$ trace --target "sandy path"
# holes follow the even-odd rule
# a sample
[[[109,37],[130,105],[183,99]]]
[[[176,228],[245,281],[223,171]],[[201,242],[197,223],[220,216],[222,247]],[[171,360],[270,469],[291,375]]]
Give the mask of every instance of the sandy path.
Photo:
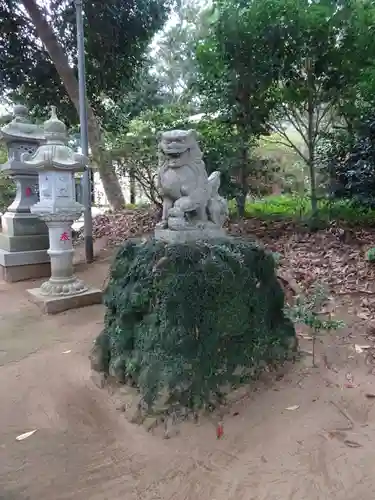
[[[57,317],[45,318],[25,298],[24,285],[0,288],[0,428],[0,500],[6,500],[120,500],[197,500],[326,500],[375,499],[374,459],[375,421],[374,400],[365,397],[366,393],[375,393],[375,380],[365,367],[362,354],[353,356],[350,346],[338,338],[327,338],[322,349],[329,360],[329,369],[322,362],[319,369],[310,369],[304,364],[293,367],[278,382],[265,381],[232,407],[224,422],[225,435],[221,441],[216,440],[214,425],[206,419],[197,424],[187,423],[181,425],[179,435],[167,441],[129,423],[108,399],[106,392],[98,389],[90,382],[87,357],[93,339],[100,330],[103,311],[100,306],[67,313]],[[355,423],[353,429],[336,431],[349,425],[332,401],[347,412]],[[16,435],[37,428],[36,434],[21,442],[16,441]],[[357,387],[350,389],[343,387],[349,370]],[[342,441],[346,438],[359,444],[357,448],[349,447]],[[290,405],[300,405],[295,411],[285,410]]]

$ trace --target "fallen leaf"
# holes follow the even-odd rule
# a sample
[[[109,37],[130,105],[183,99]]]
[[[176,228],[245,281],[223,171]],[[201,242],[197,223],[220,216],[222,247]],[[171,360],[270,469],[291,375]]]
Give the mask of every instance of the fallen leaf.
[[[36,429],[22,434],[16,437],[16,439],[17,441],[21,441],[26,439],[34,434],[37,430]]]
[[[294,411],[298,409],[299,409],[300,406],[298,405],[295,405],[291,406],[284,409],[290,411]]]
[[[126,209],[118,212],[101,214],[93,218],[93,235],[94,239],[107,237],[108,245],[113,246],[121,242],[130,237],[143,236],[150,233],[154,228],[160,217],[159,211],[153,207],[148,208]],[[78,244],[83,238],[83,228],[78,233],[76,241]]]
[[[338,439],[342,441],[345,441],[346,437],[346,433],[342,431],[337,430],[333,430],[328,432],[328,435],[331,439],[334,438]]]
[[[357,317],[364,320],[369,320],[371,315],[369,313],[363,312],[359,312],[358,314],[357,312]]]
[[[217,439],[221,439],[223,437],[224,433],[224,428],[222,423],[219,423],[217,426],[216,431],[216,435]]]
[[[334,296],[357,294],[375,295],[375,291],[371,291],[375,276],[375,268],[364,259],[359,248],[372,248],[375,235],[375,228],[349,230],[337,223],[334,232],[331,227],[311,233],[296,231],[296,223],[277,220],[264,221],[253,217],[239,221],[229,220],[225,226],[229,234],[244,237],[250,235],[260,241],[268,249],[283,256],[278,271],[279,279],[289,300],[293,301],[295,296],[306,292],[312,284],[318,280],[324,282]],[[132,237],[146,237],[152,233],[156,223],[161,219],[160,210],[152,206],[147,208],[127,209],[111,213],[107,213],[93,217],[93,239],[105,237],[107,248],[112,247]],[[362,319],[367,319],[374,324],[368,333],[375,332],[375,315],[373,301],[369,300],[362,303],[372,309],[361,307],[358,311],[353,308],[353,314]],[[350,233],[351,242],[356,242],[356,247],[352,247],[350,242],[342,243],[343,234],[347,238]],[[75,244],[83,240],[83,230],[79,229]],[[330,308],[330,304],[321,304],[326,310]]]
[[[352,448],[358,448],[363,446],[360,443],[346,439],[345,438],[344,443],[345,445]]]
[[[311,356],[313,355],[313,352],[311,351],[301,349],[300,352],[302,355]]]

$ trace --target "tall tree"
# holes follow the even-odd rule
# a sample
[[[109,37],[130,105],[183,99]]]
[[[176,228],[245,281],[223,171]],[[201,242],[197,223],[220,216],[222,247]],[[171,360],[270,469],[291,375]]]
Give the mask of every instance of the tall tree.
[[[159,161],[158,156],[157,132],[174,128],[186,128],[190,125],[189,118],[192,113],[191,107],[181,104],[166,104],[145,110],[127,124],[124,129],[107,134],[107,142],[116,166],[121,173],[129,176],[130,181],[134,180],[142,189],[149,201],[156,204],[160,204],[161,200],[155,183],[157,170]]]
[[[308,164],[310,175],[313,213],[317,211],[315,150],[320,135],[331,121],[329,117],[344,113],[343,101],[357,98],[353,92],[363,71],[373,67],[372,57],[375,51],[375,37],[368,35],[374,31],[374,0],[314,0],[253,0],[249,3],[242,0],[216,0],[210,32],[198,46],[198,56],[202,94],[209,109],[215,108],[236,126],[240,132],[239,148],[242,155],[238,171],[242,192],[241,209],[248,190],[248,172],[251,167],[249,156],[251,143],[249,139],[274,130],[284,137],[286,143],[293,147]],[[301,134],[305,148],[299,148],[289,137],[287,127],[290,123]]]
[[[156,35],[151,46],[152,72],[158,80],[161,88],[171,103],[190,102],[195,96],[195,81],[196,75],[195,46],[199,37],[205,30],[204,15],[204,10],[199,0],[177,0],[174,4],[171,19],[160,34]]]
[[[277,132],[283,142],[295,150],[308,166],[310,179],[312,212],[316,215],[318,208],[317,177],[318,167],[316,160],[316,152],[319,141],[343,115],[348,125],[352,122],[354,109],[358,103],[359,93],[359,86],[365,71],[374,70],[373,56],[375,49],[375,39],[368,34],[375,30],[375,9],[372,0],[356,1],[347,1],[338,6],[336,2],[296,0],[294,8],[289,12],[289,17],[293,24],[290,29],[289,46],[294,55],[292,64],[284,68],[275,85],[276,106],[270,121],[270,127]],[[298,134],[291,133],[286,124],[291,125]]]
[[[50,11],[45,7],[41,8],[34,0],[23,0],[19,2],[8,0],[0,0],[0,27],[1,69],[0,90],[4,92],[11,91],[34,107],[44,107],[48,104],[56,104],[64,109],[72,124],[77,122],[77,113],[73,114],[69,99],[78,111],[78,86],[76,74],[75,29],[74,3],[70,1],[58,0],[52,3]],[[118,209],[124,204],[122,192],[112,166],[111,158],[105,148],[102,133],[97,116],[103,114],[103,100],[118,98],[130,85],[134,74],[141,65],[144,53],[152,35],[164,22],[166,9],[163,0],[147,0],[130,2],[122,0],[113,0],[106,2],[93,0],[85,2],[87,66],[88,95],[90,104],[88,108],[89,140],[94,160],[99,170],[107,197],[113,208]]]
[[[220,0],[215,3],[211,18],[211,23],[208,34],[198,43],[197,56],[200,71],[199,76],[200,91],[205,107],[210,111],[219,112],[220,116],[238,129],[238,146],[239,156],[232,173],[237,176],[239,189],[237,200],[239,215],[244,215],[245,200],[249,190],[249,175],[254,163],[251,158],[251,151],[254,140],[267,130],[265,125],[273,105],[272,95],[270,91],[289,55],[288,47],[284,42],[287,32],[288,9],[292,0],[281,1],[277,0],[254,0],[248,3],[241,0]],[[284,27],[282,23],[275,25],[274,20],[284,20]]]
[[[151,74],[149,70],[152,63],[150,59],[133,79],[131,87],[122,95],[117,100],[107,100],[102,115],[106,132],[113,136],[114,135],[123,136],[129,128],[131,121],[139,116],[148,109],[155,109],[169,103],[169,96],[160,87],[160,83],[156,75]]]

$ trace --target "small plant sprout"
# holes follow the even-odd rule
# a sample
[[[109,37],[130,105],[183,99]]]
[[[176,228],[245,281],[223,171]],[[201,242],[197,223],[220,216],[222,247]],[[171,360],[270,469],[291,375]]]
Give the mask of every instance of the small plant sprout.
[[[369,262],[374,263],[375,261],[375,247],[373,247],[369,249],[368,250],[366,253],[366,260]]]
[[[272,255],[275,262],[275,266],[278,267],[280,266],[280,263],[282,258],[282,254],[278,252],[273,252]]]
[[[328,319],[323,319],[322,317],[324,313],[322,309],[328,298],[328,294],[326,289],[322,284],[316,283],[309,291],[307,296],[298,296],[294,305],[286,307],[286,313],[293,322],[303,324],[310,328],[312,340],[312,350],[313,366],[316,366],[315,352],[316,340],[321,334],[324,331],[336,330],[343,327],[344,323],[339,320],[332,319],[331,313],[328,313]]]

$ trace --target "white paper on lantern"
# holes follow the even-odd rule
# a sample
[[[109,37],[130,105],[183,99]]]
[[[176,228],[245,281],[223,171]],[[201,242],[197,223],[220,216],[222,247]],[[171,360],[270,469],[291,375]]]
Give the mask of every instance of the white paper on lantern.
[[[65,199],[73,199],[72,186],[72,172],[55,172],[55,179],[56,199],[66,198]]]

